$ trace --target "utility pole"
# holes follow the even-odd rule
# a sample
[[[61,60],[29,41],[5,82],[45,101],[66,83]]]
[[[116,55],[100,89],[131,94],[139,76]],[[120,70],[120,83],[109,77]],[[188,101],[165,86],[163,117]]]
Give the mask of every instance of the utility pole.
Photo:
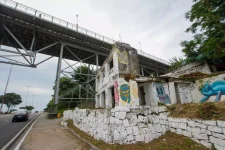
[[[10,78],[13,65],[12,64],[10,70],[9,74],[6,85],[3,97],[2,96],[2,101],[0,111],[1,114],[2,112],[3,105],[4,103],[4,98],[7,90],[8,84]]]
[[[35,95],[33,95],[32,104],[33,107],[33,103]]]
[[[30,89],[28,88],[32,86],[28,86],[27,85],[28,89],[26,97],[25,106],[26,108],[27,102],[28,94],[29,90]]]

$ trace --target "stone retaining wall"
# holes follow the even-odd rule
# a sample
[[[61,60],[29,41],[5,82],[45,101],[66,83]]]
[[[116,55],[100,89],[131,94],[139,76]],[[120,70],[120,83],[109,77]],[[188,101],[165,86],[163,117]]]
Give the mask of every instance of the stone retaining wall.
[[[145,107],[131,108],[115,108],[110,110],[104,109],[95,110],[83,109],[79,109],[77,108],[73,111],[69,110],[64,112],[63,120],[72,119],[75,126],[97,139],[102,140],[107,143],[131,144],[138,142],[149,142],[159,137],[169,130],[188,137],[206,146],[207,147],[211,147],[212,143],[219,150],[225,150],[225,121],[217,121],[193,119],[176,118],[168,117],[168,112],[166,111],[166,107],[149,107]]]

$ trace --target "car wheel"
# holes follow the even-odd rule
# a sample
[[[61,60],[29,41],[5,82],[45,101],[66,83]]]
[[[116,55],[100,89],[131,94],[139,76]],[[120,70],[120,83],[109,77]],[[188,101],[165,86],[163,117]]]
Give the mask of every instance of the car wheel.
[[[13,122],[15,122],[14,118],[12,121]]]

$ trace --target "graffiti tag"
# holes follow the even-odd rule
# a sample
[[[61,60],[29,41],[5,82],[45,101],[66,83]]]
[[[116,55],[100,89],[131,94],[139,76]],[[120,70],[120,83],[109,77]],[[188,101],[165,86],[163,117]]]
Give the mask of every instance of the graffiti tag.
[[[127,103],[130,103],[130,90],[129,85],[125,84],[124,84],[120,86],[120,96],[122,100],[123,101]]]

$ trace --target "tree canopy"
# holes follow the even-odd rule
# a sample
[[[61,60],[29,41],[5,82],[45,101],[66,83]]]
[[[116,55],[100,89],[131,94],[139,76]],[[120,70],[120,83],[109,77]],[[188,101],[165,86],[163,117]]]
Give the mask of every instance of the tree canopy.
[[[32,106],[26,106],[25,109],[30,110],[34,109],[34,107]]]
[[[3,94],[2,96],[1,94],[0,99],[3,99],[3,96],[4,96],[4,103],[8,108],[7,113],[9,111],[10,107],[15,106],[21,103],[22,101],[21,96],[15,93],[6,93],[5,96]]]
[[[192,24],[189,28],[187,28],[186,32],[191,33],[195,36],[192,37],[194,38],[189,41],[182,41],[180,45],[184,48],[182,50],[186,57],[186,61],[188,62],[201,61],[205,61],[212,62],[215,60],[220,59],[224,59],[225,57],[225,1],[223,0],[193,0],[194,4],[192,6],[191,10],[186,13],[185,16]]]

